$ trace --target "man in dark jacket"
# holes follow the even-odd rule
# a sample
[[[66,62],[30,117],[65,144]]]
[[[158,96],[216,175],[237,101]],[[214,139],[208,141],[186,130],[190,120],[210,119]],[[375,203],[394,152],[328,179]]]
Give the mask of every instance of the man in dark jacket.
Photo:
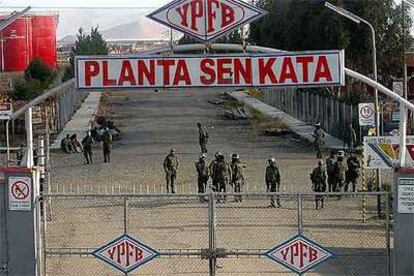
[[[195,166],[197,171],[198,177],[198,194],[202,194],[206,193],[206,189],[209,177],[209,169],[207,165],[205,160],[206,156],[205,154],[202,154],[197,162],[195,162]],[[203,203],[206,199],[202,196],[201,195],[200,199]]]
[[[349,184],[352,184],[352,192],[356,192],[356,186],[359,175],[360,163],[354,152],[351,152],[350,156],[347,160],[347,163],[348,169],[346,173],[346,180],[345,191],[349,192]]]
[[[81,143],[82,143],[84,157],[85,159],[85,164],[92,164],[92,151],[93,139],[89,130],[86,135],[83,139]]]

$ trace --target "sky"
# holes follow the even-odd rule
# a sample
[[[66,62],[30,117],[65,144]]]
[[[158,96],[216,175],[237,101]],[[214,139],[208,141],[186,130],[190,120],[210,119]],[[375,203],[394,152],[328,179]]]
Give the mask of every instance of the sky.
[[[67,35],[74,35],[81,26],[88,30],[92,26],[98,26],[102,30],[110,28],[114,26],[123,24],[139,20],[143,20],[149,24],[158,24],[149,21],[149,19],[145,19],[145,15],[158,8],[172,1],[173,0],[81,0],[0,0],[0,12],[9,12],[32,5],[32,11],[59,10],[58,40]],[[401,3],[402,0],[395,0],[396,3]],[[248,2],[251,0],[242,0]],[[314,0],[323,2],[323,0]],[[414,7],[413,10],[413,17],[414,15]]]

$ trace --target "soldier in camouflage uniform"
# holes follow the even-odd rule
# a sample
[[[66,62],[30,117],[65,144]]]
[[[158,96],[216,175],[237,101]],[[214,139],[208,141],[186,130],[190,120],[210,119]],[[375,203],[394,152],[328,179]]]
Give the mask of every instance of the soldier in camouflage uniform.
[[[322,158],[323,149],[325,144],[325,133],[323,129],[321,127],[320,123],[315,124],[315,128],[316,127],[313,135],[314,139],[314,144],[317,151],[317,158]]]
[[[230,172],[231,170],[230,179],[230,185],[234,187],[233,188],[234,193],[241,193],[242,191],[242,187],[244,183],[243,169],[241,165],[240,164],[240,160],[239,155],[235,153],[235,154],[232,155],[232,161],[230,165]],[[239,196],[235,196],[234,202],[242,202],[242,197],[241,195]]]
[[[322,159],[318,161],[318,166],[313,170],[310,176],[312,184],[312,190],[317,193],[326,192],[326,183],[327,179],[326,172]],[[324,205],[325,197],[320,195],[316,195],[315,197],[316,209],[317,211],[319,208],[319,201],[320,203],[320,208],[324,208]]]
[[[197,162],[195,162],[195,166],[197,171],[198,177],[198,193],[202,194],[206,193],[207,181],[208,183],[209,175],[209,169],[207,165],[205,160],[206,156],[205,154],[202,154]],[[204,202],[206,199],[202,196],[200,196],[200,201]]]
[[[88,131],[86,135],[83,139],[81,143],[82,143],[83,151],[84,156],[85,160],[84,164],[92,164],[92,151],[93,139],[90,133],[90,131]]]
[[[105,130],[102,137],[103,147],[104,163],[110,163],[110,159],[112,143],[112,135],[107,127]]]
[[[219,152],[216,152],[215,155],[215,159],[210,163],[209,167],[209,171],[212,181],[212,190],[213,192],[217,192],[219,189],[218,190],[217,176],[216,178],[217,170],[217,164],[221,155],[223,155]]]
[[[267,192],[279,192],[280,184],[280,174],[274,158],[269,158],[268,161],[269,165],[266,168],[265,178],[267,190]],[[270,196],[270,208],[276,208],[275,203],[275,196],[271,195],[273,196]],[[276,195],[276,201],[279,209],[281,207],[279,195]]]
[[[201,123],[198,122],[197,124],[199,131],[199,142],[202,154],[203,153],[207,153],[207,149],[206,146],[208,142],[209,135],[205,127],[202,126]]]
[[[166,156],[163,163],[163,167],[166,174],[166,183],[167,193],[169,193],[171,187],[171,193],[175,195],[175,182],[177,175],[177,171],[179,164],[178,158],[175,154],[175,149],[170,149],[170,154]]]
[[[355,148],[357,142],[357,138],[356,133],[353,127],[352,123],[350,123],[346,129],[344,135],[344,148],[345,150],[345,145],[347,145],[349,151],[352,152],[356,149]]]
[[[226,162],[224,157],[221,153],[218,157],[218,161],[216,162],[213,171],[214,169],[214,174],[215,182],[217,183],[218,187],[218,192],[222,193],[226,193],[227,189],[227,185],[229,180],[230,175],[230,171],[229,166]],[[226,196],[225,195],[223,196],[219,196],[218,201],[219,202],[223,202],[223,204],[226,200]]]
[[[335,191],[334,186],[335,183],[334,178],[334,169],[335,157],[335,153],[336,152],[332,151],[329,158],[326,159],[327,178],[328,187],[328,191],[331,192]]]
[[[346,179],[346,174],[347,168],[346,164],[344,160],[344,153],[343,151],[339,151],[337,160],[334,164],[334,171],[335,187],[335,192],[337,192],[341,191],[344,186]]]
[[[345,191],[348,192],[349,190],[349,184],[352,184],[352,192],[356,192],[356,186],[359,175],[360,163],[354,152],[351,152],[350,156],[347,160],[347,163],[348,169],[346,173],[346,180]]]

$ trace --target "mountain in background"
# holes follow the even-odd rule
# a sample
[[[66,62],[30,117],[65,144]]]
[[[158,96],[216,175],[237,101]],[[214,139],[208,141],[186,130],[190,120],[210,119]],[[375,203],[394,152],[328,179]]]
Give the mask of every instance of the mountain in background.
[[[101,33],[105,39],[124,39],[122,40],[129,39],[153,39],[157,40],[162,39],[168,39],[169,35],[168,31],[169,29],[146,18],[144,14],[128,14],[123,11],[118,13],[113,12],[110,16],[106,11],[97,12],[90,14],[88,18],[82,12],[76,16],[79,25],[77,26],[70,22],[76,15],[68,12],[63,12],[60,14],[59,25],[59,30],[60,36],[59,43],[66,45],[74,44],[76,40],[76,35],[80,27],[87,31],[93,26],[98,26]]]

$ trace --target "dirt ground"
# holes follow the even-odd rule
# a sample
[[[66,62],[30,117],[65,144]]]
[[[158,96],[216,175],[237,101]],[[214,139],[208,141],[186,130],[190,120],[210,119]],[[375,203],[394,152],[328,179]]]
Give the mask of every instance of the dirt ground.
[[[223,91],[178,90],[165,92],[142,91],[134,92],[115,92],[104,100],[106,107],[102,109],[113,115],[122,132],[123,139],[114,143],[111,164],[102,164],[102,156],[99,146],[94,150],[94,165],[84,166],[82,154],[65,155],[57,152],[52,155],[52,192],[76,193],[80,191],[97,191],[101,193],[120,190],[145,194],[165,193],[165,184],[162,162],[171,147],[176,149],[180,162],[177,183],[177,192],[183,194],[196,193],[196,175],[194,164],[200,153],[196,123],[200,122],[207,126],[210,136],[208,159],[211,160],[215,151],[222,151],[228,159],[234,151],[239,154],[245,168],[246,192],[265,192],[264,173],[267,157],[275,156],[282,175],[281,192],[311,192],[309,175],[317,161],[312,148],[291,136],[271,137],[259,135],[253,125],[243,121],[233,121],[224,119],[222,107],[209,104],[206,100]],[[92,251],[123,233],[125,225],[124,218],[123,198],[79,197],[52,197],[51,219],[47,224],[46,240],[48,253],[54,250],[56,254],[47,254],[47,275],[121,275],[112,268],[93,257],[77,253]],[[327,208],[319,212],[314,209],[313,197],[303,199],[303,219],[304,235],[337,252],[337,257],[309,273],[321,275],[382,275],[385,267],[385,230],[384,223],[371,218],[375,212],[375,197],[366,198],[369,222],[362,223],[362,197],[351,197],[340,200],[328,199]],[[208,206],[199,202],[197,197],[156,198],[150,196],[143,198],[130,197],[127,210],[127,232],[142,242],[161,252],[198,252],[202,248],[208,248]],[[297,233],[298,225],[297,199],[288,197],[282,199],[282,209],[266,209],[269,201],[267,196],[251,197],[245,199],[242,204],[230,203],[218,205],[216,219],[217,247],[232,250],[263,252],[277,245]],[[172,257],[162,256],[128,275],[208,275],[208,262],[197,257]],[[264,257],[250,257],[219,259],[218,275],[291,275],[288,270]]]

